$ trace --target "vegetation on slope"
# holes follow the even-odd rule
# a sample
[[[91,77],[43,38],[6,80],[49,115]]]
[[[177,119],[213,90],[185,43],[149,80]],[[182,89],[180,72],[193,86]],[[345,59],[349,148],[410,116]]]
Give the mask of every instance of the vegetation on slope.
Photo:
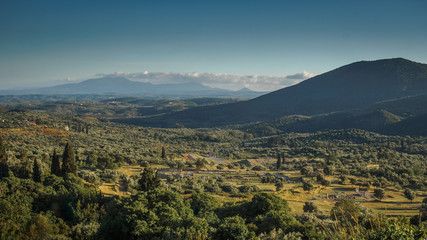
[[[248,101],[224,105],[196,108],[167,115],[127,122],[143,126],[176,127],[177,123],[187,127],[214,127],[235,124],[240,124],[263,121],[267,121],[290,115],[311,115],[326,114],[338,111],[345,111],[350,112],[376,109],[376,103],[427,94],[427,64],[416,63],[405,59],[397,58],[369,62],[365,61],[350,64],[312,78],[290,87],[284,88]],[[394,110],[411,112],[412,106],[418,109],[420,104],[406,105]]]
[[[128,126],[99,120],[93,117],[56,114],[34,111],[8,111],[0,114],[0,130],[2,138],[0,146],[0,163],[7,171],[0,181],[0,232],[2,239],[237,239],[336,239],[340,238],[381,239],[403,236],[407,239],[423,239],[427,235],[425,204],[427,142],[425,137],[389,136],[362,130],[333,130],[311,133],[287,133],[262,131],[259,135],[248,126],[240,129],[159,129]],[[58,157],[63,170],[52,171],[55,149]],[[383,198],[366,198],[380,188],[384,193]],[[73,161],[69,151],[75,153],[76,175],[74,165],[65,162]],[[112,186],[110,194],[103,193],[105,186]],[[397,219],[389,216],[405,215]],[[355,194],[356,187],[362,196]]]

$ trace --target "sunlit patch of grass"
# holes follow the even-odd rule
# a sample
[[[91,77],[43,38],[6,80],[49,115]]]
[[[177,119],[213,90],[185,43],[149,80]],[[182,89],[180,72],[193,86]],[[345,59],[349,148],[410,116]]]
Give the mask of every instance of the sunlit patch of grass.
[[[141,173],[143,169],[143,167],[136,165],[125,165],[117,169],[121,172],[122,172],[128,176],[137,175]]]

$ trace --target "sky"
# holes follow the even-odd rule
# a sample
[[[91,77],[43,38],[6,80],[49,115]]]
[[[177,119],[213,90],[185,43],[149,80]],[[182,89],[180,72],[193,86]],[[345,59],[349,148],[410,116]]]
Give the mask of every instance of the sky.
[[[401,57],[418,62],[427,63],[427,0],[350,1],[316,0],[287,1],[263,0],[207,0],[189,1],[143,0],[137,1],[81,0],[26,0],[0,0],[0,89],[23,88],[49,86],[105,76],[125,76],[133,80],[157,83],[195,81],[209,86],[233,89],[247,87],[254,90],[269,91],[292,85],[308,78],[356,61]]]

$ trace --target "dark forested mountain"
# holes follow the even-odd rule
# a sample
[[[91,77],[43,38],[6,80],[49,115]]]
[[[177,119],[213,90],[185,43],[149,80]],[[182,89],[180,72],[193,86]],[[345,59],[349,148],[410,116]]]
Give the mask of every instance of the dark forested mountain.
[[[312,116],[303,116],[293,115],[284,117],[270,121],[245,125],[241,126],[241,129],[252,133],[257,136],[272,135],[272,133],[293,132],[313,132],[321,130],[346,129],[354,128],[378,132],[390,132],[390,129],[394,128],[395,124],[400,123],[403,118],[384,110],[376,111],[360,114],[341,112]],[[401,132],[405,132],[403,129]]]
[[[401,135],[423,136],[427,136],[427,127],[426,129],[427,121],[427,114],[422,114],[420,115],[414,116],[399,122],[398,123],[387,126],[384,130],[384,132],[392,134]]]
[[[259,96],[265,93],[248,90],[244,91],[234,91],[217,88],[212,88],[199,83],[160,84],[156,84],[132,81],[128,79],[116,77],[118,78],[105,78],[91,79],[78,83],[72,83],[50,87],[22,90],[1,90],[0,95],[46,94],[53,95],[74,94],[78,94],[82,95],[87,94],[104,94],[131,95],[141,97],[185,98],[204,97],[226,97],[247,98],[251,98]]]
[[[422,101],[426,99],[427,91],[427,64],[417,63],[401,58],[373,61],[363,61],[350,64],[312,78],[290,87],[284,88],[248,101],[209,107],[197,108],[149,119],[135,119],[122,121],[136,124],[166,127],[171,127],[177,124],[189,127],[207,127],[263,121],[267,121],[289,115],[304,115],[311,116],[342,111],[363,113],[368,111],[391,108],[399,113],[404,112],[410,115],[413,107],[416,108],[417,114],[427,110],[417,102],[418,98]]]

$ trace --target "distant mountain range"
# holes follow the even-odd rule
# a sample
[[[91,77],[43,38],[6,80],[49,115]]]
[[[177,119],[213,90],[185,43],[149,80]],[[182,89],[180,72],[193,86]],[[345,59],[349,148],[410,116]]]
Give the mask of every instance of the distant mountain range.
[[[390,125],[399,124],[405,126],[405,121],[410,121],[414,116],[414,121],[418,123],[424,119],[427,112],[427,64],[418,63],[400,58],[372,61],[362,61],[353,63],[312,78],[293,86],[282,89],[247,101],[214,106],[194,108],[161,116],[149,118],[127,119],[121,119],[117,121],[145,126],[168,127],[184,126],[189,127],[212,127],[259,122],[267,122],[284,117],[297,115],[306,116],[294,121],[291,125],[275,126],[279,129],[290,131],[297,130],[311,130],[345,128],[358,128],[382,131],[388,130],[396,132],[399,131]]]
[[[81,95],[88,94],[102,94],[126,96],[129,95],[142,98],[185,98],[210,97],[216,97],[220,98],[224,97],[245,98],[253,98],[265,94],[265,92],[258,92],[245,88],[238,91],[234,91],[217,88],[212,88],[199,83],[160,84],[156,84],[132,81],[125,78],[99,78],[97,79],[91,79],[78,83],[73,83],[41,88],[22,90],[0,90],[0,95],[25,95],[29,94],[36,95],[73,95],[77,94]]]

